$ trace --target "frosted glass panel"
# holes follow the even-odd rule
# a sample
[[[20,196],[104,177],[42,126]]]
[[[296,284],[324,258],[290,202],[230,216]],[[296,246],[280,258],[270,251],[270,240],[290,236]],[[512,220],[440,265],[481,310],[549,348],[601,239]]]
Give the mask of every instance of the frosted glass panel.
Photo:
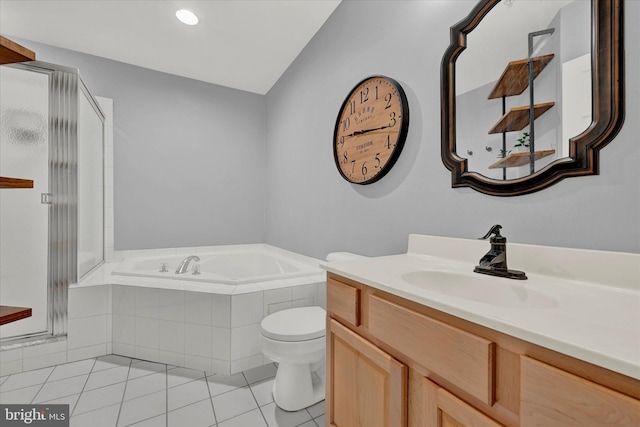
[[[103,218],[104,214],[103,177],[103,122],[83,92],[79,90],[78,109],[78,279],[103,261],[104,239]]]
[[[0,339],[47,331],[48,309],[48,205],[41,203],[41,193],[49,193],[48,157],[49,145],[48,125],[49,105],[49,74],[34,72],[2,66],[0,72],[0,176],[34,180],[34,189],[5,189],[0,191],[0,305],[32,307],[33,316],[23,320],[0,326]]]

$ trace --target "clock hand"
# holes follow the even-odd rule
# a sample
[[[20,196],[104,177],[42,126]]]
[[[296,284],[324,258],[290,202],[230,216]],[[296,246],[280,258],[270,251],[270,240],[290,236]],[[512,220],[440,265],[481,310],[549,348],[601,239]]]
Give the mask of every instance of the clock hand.
[[[358,131],[354,131],[354,132],[348,135],[345,135],[345,137],[349,137],[351,136],[358,135],[374,131],[384,129],[389,127],[391,126],[387,125],[385,126],[380,127],[376,128],[368,129]]]

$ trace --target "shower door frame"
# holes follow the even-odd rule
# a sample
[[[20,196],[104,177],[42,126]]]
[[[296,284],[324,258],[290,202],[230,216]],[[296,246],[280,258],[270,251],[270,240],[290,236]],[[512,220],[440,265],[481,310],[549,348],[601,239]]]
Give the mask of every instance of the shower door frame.
[[[77,130],[78,98],[81,92],[85,95],[102,122],[102,173],[104,181],[105,168],[104,155],[105,131],[105,114],[80,77],[78,69],[39,61],[23,63],[7,64],[3,66],[49,75],[49,114],[48,121],[49,143],[49,192],[52,196],[48,208],[48,219],[47,314],[47,330],[0,339],[0,350],[5,350],[63,340],[67,338],[68,298],[69,285],[78,282],[78,243],[77,154],[78,134]],[[103,258],[94,269],[104,263],[104,215],[103,218]],[[105,201],[105,195],[103,190],[103,208]]]

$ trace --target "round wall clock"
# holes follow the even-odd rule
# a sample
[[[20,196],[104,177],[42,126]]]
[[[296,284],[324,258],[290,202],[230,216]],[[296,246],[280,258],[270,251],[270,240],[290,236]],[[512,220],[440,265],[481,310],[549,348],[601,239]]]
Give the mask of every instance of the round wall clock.
[[[406,96],[401,86],[393,79],[383,76],[371,76],[359,83],[349,94],[343,103],[337,118],[334,133],[333,149],[335,162],[340,173],[347,181],[357,184],[370,184],[382,178],[394,165],[402,150],[407,135],[409,120],[409,111]]]

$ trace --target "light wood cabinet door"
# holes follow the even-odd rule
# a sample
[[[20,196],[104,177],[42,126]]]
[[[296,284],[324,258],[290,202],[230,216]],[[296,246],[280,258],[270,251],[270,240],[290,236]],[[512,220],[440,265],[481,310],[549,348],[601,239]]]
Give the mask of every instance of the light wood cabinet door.
[[[441,387],[427,379],[423,377],[422,382],[422,388],[423,404],[422,415],[426,425],[437,427],[502,427],[502,425],[480,412]]]
[[[330,426],[341,427],[403,427],[407,425],[407,367],[383,351],[331,318],[328,323],[328,359],[327,419]]]

